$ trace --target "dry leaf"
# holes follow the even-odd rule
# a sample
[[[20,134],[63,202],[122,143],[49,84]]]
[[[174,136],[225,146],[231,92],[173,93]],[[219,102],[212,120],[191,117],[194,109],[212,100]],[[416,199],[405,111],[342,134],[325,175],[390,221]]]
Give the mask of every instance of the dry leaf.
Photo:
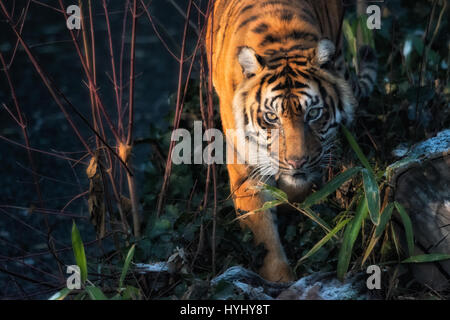
[[[97,234],[100,239],[104,237],[106,229],[106,208],[104,198],[104,187],[103,182],[98,166],[97,156],[94,156],[91,160],[86,172],[87,175],[90,180],[88,203],[88,208],[90,215],[90,221],[95,227]]]

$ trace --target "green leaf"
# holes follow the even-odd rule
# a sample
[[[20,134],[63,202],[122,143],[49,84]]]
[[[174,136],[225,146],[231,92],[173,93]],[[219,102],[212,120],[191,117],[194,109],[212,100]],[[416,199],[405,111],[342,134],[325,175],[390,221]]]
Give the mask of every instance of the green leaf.
[[[410,257],[413,256],[414,252],[414,239],[412,223],[409,217],[404,208],[400,203],[396,202],[395,201],[395,206],[400,215],[401,218],[403,223],[406,235],[407,244],[408,248],[408,252]]]
[[[386,226],[392,215],[394,205],[393,203],[389,203],[384,209],[381,215],[379,225],[376,227],[375,232],[370,242],[366,248],[363,257],[361,264],[363,266],[365,262],[369,256],[376,244],[380,238],[386,227]]]
[[[424,255],[420,255],[412,256],[407,259],[402,261],[401,263],[423,263],[441,261],[450,259],[450,254],[422,254]]]
[[[108,299],[103,293],[100,289],[94,286],[87,286],[85,290],[86,290],[91,300],[108,300]]]
[[[268,201],[264,203],[262,207],[253,211],[256,212],[263,211],[271,209],[277,206],[282,204],[283,202],[284,201],[276,200],[271,200],[273,201]]]
[[[286,193],[283,191],[279,189],[272,186],[266,184],[266,185],[263,186],[263,190],[265,190],[269,192],[275,199],[286,202],[287,200],[288,202],[288,197]]]
[[[326,222],[317,215],[314,211],[309,208],[298,208],[300,212],[315,222],[324,229],[327,233],[332,231],[331,230],[331,229]]]
[[[122,271],[121,276],[119,282],[119,287],[121,288],[123,287],[123,283],[127,274],[129,267],[134,255],[135,251],[135,245],[133,245],[128,252]]]
[[[342,221],[333,229],[327,235],[314,245],[312,249],[299,260],[295,268],[296,269],[298,268],[303,261],[307,259],[315,253],[324,245],[352,219],[346,219]]]
[[[344,36],[347,41],[349,50],[352,56],[355,57],[357,49],[356,38],[352,29],[347,19],[344,19],[342,28]]]
[[[363,169],[362,172],[364,188],[366,200],[367,200],[370,217],[374,225],[378,226],[380,219],[380,198],[378,184],[377,184],[375,176],[370,173],[367,169]]]
[[[349,180],[362,169],[360,167],[356,167],[347,170],[340,174],[330,181],[320,190],[307,197],[301,205],[302,208],[307,208],[319,202],[327,197],[332,193],[336,191],[339,187]]]
[[[394,205],[393,203],[389,203],[382,212],[379,225],[376,228],[375,233],[375,237],[380,237],[384,231],[387,224],[390,220],[393,212]]]
[[[131,286],[127,286],[125,290],[123,291],[122,296],[121,296],[123,300],[138,300],[141,296],[139,289],[135,287]]]
[[[362,43],[370,46],[373,48],[375,48],[374,44],[373,33],[367,26],[367,16],[365,15],[361,15],[358,20],[358,24],[362,32]]]
[[[348,129],[345,126],[341,125],[344,135],[360,161],[369,172],[374,176],[376,176],[375,175],[371,166],[367,159],[360,148],[355,139]]]
[[[284,203],[284,201],[278,200],[273,200],[265,202],[261,208],[254,210],[239,216],[232,220],[232,222],[245,218],[249,216],[257,213],[263,211],[269,210]]]
[[[343,281],[346,273],[350,264],[351,256],[354,244],[361,229],[362,221],[367,217],[368,211],[367,201],[364,196],[360,201],[355,216],[345,230],[343,242],[341,248],[339,252],[338,260],[337,273],[339,280]]]
[[[71,290],[67,288],[65,288],[60,291],[56,293],[49,298],[49,300],[63,300],[70,294]]]
[[[73,222],[72,231],[72,244],[75,260],[80,269],[81,277],[82,282],[84,283],[87,279],[87,263],[83,242],[79,231],[75,223],[76,222]]]

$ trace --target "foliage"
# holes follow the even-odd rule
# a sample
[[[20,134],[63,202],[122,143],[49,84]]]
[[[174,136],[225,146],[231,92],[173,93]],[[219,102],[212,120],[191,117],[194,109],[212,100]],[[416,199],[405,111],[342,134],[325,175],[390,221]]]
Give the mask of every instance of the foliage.
[[[374,34],[367,30],[363,18],[350,14],[344,22],[343,30],[348,48],[347,60],[357,65],[357,45],[364,43],[377,48],[379,60],[390,62],[381,66],[380,74],[386,75],[369,101],[363,101],[357,115],[358,121],[352,131],[359,136],[353,136],[349,129],[342,127],[342,136],[348,143],[342,145],[343,163],[359,162],[362,167],[354,166],[347,170],[333,169],[329,182],[309,196],[301,203],[291,203],[283,191],[271,186],[262,187],[274,197],[259,209],[246,214],[257,214],[261,211],[276,207],[289,207],[295,213],[279,217],[281,232],[288,256],[296,261],[295,267],[298,277],[316,271],[335,271],[342,281],[350,270],[358,270],[369,264],[379,264],[387,268],[404,264],[436,261],[448,259],[446,254],[413,255],[414,241],[412,224],[405,209],[398,203],[386,201],[387,186],[384,167],[390,162],[389,151],[402,140],[417,141],[449,124],[448,110],[444,109],[444,116],[433,123],[426,115],[449,98],[443,94],[450,88],[443,89],[443,83],[431,85],[429,79],[448,79],[445,70],[445,54],[426,46],[413,28],[393,36],[386,31],[399,25],[391,14],[382,22],[390,26]],[[159,298],[169,297],[186,298],[186,292],[191,292],[189,297],[221,299],[242,298],[228,283],[219,283],[216,287],[207,289],[198,284],[233,265],[239,264],[257,270],[264,255],[262,246],[255,251],[250,231],[242,232],[237,222],[246,215],[236,218],[229,192],[225,167],[219,167],[217,189],[217,225],[215,243],[212,243],[214,218],[211,190],[209,196],[204,197],[206,174],[201,165],[181,165],[173,167],[163,213],[159,217],[153,209],[157,204],[166,155],[170,142],[170,131],[152,125],[150,140],[153,150],[153,158],[147,164],[143,203],[145,208],[145,229],[143,237],[136,241],[136,260],[141,261],[167,261],[176,256],[182,257],[173,285],[153,292],[151,296]],[[201,120],[198,110],[199,101],[199,82],[192,80],[189,84],[180,126],[192,130],[193,120]],[[403,250],[393,226],[393,217],[399,217],[406,234],[407,252]],[[131,298],[142,297],[136,287],[127,287],[117,298]],[[421,77],[412,67],[422,59],[426,62],[425,71]],[[221,270],[211,270],[213,247]],[[97,288],[86,290],[91,298],[102,297]],[[171,113],[165,121],[172,124],[175,114]],[[357,29],[362,27],[362,40],[357,37]],[[419,114],[413,114],[411,108],[420,109]],[[220,121],[216,112],[214,121],[219,125]],[[124,285],[123,272],[119,287]],[[424,130],[410,131],[418,126]],[[369,131],[365,127],[376,128]],[[411,45],[412,51],[406,50]],[[175,103],[175,96],[170,100]]]
[[[0,43],[0,73],[6,80],[7,90],[0,90],[1,105],[7,116],[0,118],[2,125],[9,121],[18,127],[19,135],[7,125],[0,133],[1,142],[24,147],[26,161],[4,153],[18,162],[28,161],[36,197],[23,205],[7,206],[0,202],[0,213],[15,209],[20,214],[12,215],[14,223],[37,232],[42,239],[19,245],[2,240],[8,247],[8,278],[15,264],[24,265],[28,274],[40,268],[24,263],[38,251],[55,260],[51,268],[43,271],[53,277],[38,286],[46,288],[51,282],[53,291],[42,291],[40,297],[57,292],[51,299],[159,299],[192,298],[237,299],[243,296],[225,281],[210,289],[207,282],[229,267],[238,264],[257,271],[266,252],[262,246],[255,248],[251,232],[241,230],[234,211],[225,166],[217,166],[213,170],[203,165],[173,166],[166,190],[164,181],[171,132],[176,126],[192,130],[193,120],[202,120],[205,126],[221,127],[216,100],[212,100],[211,113],[205,111],[212,92],[205,92],[208,85],[202,45],[196,46],[201,30],[191,26],[192,40],[185,34],[180,42],[153,17],[153,6],[143,10],[142,1],[127,1],[127,5],[134,4],[141,12],[132,16],[133,6],[116,8],[116,2],[90,1],[83,8],[86,27],[90,22],[89,14],[111,19],[122,11],[116,27],[96,17],[93,29],[85,28],[79,34],[63,33],[72,40],[55,47],[58,56],[68,57],[71,74],[84,90],[75,90],[80,108],[67,95],[71,86],[63,81],[68,75],[50,81],[48,66],[56,65],[45,44],[27,38],[28,32],[41,29],[29,27],[27,10],[49,9],[35,0],[26,10],[0,0],[12,14],[10,22],[2,11],[2,24],[12,35],[8,41]],[[450,86],[449,81],[448,10],[446,1],[401,1],[383,4],[382,29],[371,32],[367,29],[364,18],[348,10],[343,27],[349,71],[356,72],[358,45],[367,44],[375,48],[380,62],[379,79],[373,95],[360,103],[352,129],[343,128],[337,166],[327,168],[327,183],[300,203],[290,203],[283,191],[269,186],[263,188],[274,197],[259,210],[275,207],[289,208],[288,213],[279,217],[280,231],[286,252],[299,277],[318,271],[337,271],[340,278],[369,264],[379,264],[388,272],[386,299],[402,295],[417,297],[423,292],[436,296],[434,292],[417,285],[407,273],[407,264],[438,261],[450,258],[445,253],[414,256],[414,233],[408,214],[400,204],[387,201],[386,166],[393,161],[392,150],[401,143],[414,144],[450,126]],[[133,137],[133,92],[144,91],[150,86],[157,88],[160,79],[152,77],[153,82],[139,81],[144,53],[141,47],[144,41],[131,24],[140,18],[138,31],[147,32],[141,18],[145,18],[171,57],[180,64],[177,93],[169,98],[170,109],[165,118],[157,116],[144,139]],[[45,100],[45,93],[59,107],[58,116],[66,120],[73,134],[63,136],[81,143],[69,151],[82,149],[81,156],[68,152],[57,152],[48,144],[47,151],[41,142],[51,139],[40,134],[31,138],[33,117],[19,107],[24,94],[15,89],[16,76],[22,82],[37,88],[31,108],[36,108],[34,100],[46,107],[53,102]],[[77,192],[87,192],[72,196],[66,203],[41,201],[41,189],[45,200],[49,189],[65,189],[67,179],[51,168],[51,179],[61,184],[61,188],[51,188],[44,184],[48,177],[38,174],[42,165],[50,161],[40,158],[38,154],[69,162],[70,173],[81,167],[83,180],[75,173]],[[174,269],[168,280],[160,286],[157,280],[148,288],[135,276],[135,262],[149,263],[171,260]],[[82,287],[80,291],[64,289],[63,270],[67,261],[75,262],[81,269]],[[145,167],[145,183],[136,189],[131,174],[133,156],[139,166]],[[142,161],[134,154],[137,146],[151,147],[151,158]],[[108,67],[101,68],[99,40],[106,40]],[[401,222],[405,231],[406,251],[393,225],[394,219]],[[17,272],[11,276],[21,286],[24,282],[39,283]],[[58,14],[66,12],[50,1],[48,7]],[[157,210],[162,188],[165,204],[161,213]],[[198,18],[185,14],[186,25]],[[33,78],[23,72],[29,69],[37,73]],[[49,26],[42,29],[46,37],[51,34]],[[133,58],[127,67],[126,50]],[[161,63],[165,74],[170,69]],[[198,24],[204,18],[199,11]],[[16,34],[9,29],[23,29]],[[17,68],[26,64],[34,68]],[[12,98],[4,99],[4,91]]]

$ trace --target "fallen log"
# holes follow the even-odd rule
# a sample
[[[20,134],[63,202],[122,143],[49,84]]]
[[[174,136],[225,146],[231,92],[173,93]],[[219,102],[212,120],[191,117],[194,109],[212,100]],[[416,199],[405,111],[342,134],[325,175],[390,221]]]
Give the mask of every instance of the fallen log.
[[[397,148],[393,154],[401,158],[387,169],[387,175],[391,188],[391,197],[404,206],[412,221],[415,240],[415,255],[426,253],[443,253],[450,254],[450,130],[444,130],[432,138],[408,148]],[[411,265],[412,271],[416,279],[420,282],[427,285],[436,290],[443,290],[449,287],[450,273],[450,260],[440,262]]]

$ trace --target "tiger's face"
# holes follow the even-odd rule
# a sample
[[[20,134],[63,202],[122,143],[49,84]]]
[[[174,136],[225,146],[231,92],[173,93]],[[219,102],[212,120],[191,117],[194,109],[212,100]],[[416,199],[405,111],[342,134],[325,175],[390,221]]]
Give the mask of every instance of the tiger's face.
[[[258,176],[262,182],[273,176],[278,183],[279,187],[294,196],[307,193],[315,180],[321,176],[322,169],[330,164],[335,134],[339,123],[345,120],[350,120],[355,103],[351,90],[345,80],[341,78],[331,65],[335,46],[328,40],[323,40],[313,49],[294,53],[272,52],[263,56],[257,55],[253,49],[247,47],[239,48],[238,59],[245,77],[235,91],[234,108],[237,126],[244,128],[248,143],[265,147],[269,152],[262,156],[258,154],[257,164],[253,165],[252,176]],[[275,165],[278,169],[276,174],[266,168]],[[272,147],[276,144],[277,148]]]

